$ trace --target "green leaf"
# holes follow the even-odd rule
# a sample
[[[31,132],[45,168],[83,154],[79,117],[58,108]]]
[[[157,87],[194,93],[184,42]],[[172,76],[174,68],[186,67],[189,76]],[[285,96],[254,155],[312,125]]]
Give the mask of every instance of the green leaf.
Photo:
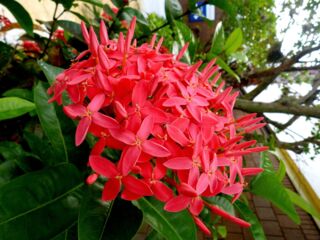
[[[301,196],[289,189],[286,189],[286,191],[288,194],[292,202],[299,207],[314,217],[318,218],[319,221],[320,219],[320,212],[315,209],[310,203],[301,197]]]
[[[76,38],[81,41],[84,42],[81,29],[80,24],[67,20],[58,20],[57,23],[57,25],[61,27],[66,31],[70,33]]]
[[[227,230],[226,226],[220,225],[216,227],[216,229],[218,233],[221,238],[226,238],[227,236]]]
[[[140,11],[136,9],[129,7],[125,7],[121,12],[120,16],[119,16],[121,20],[125,20],[129,22],[131,22],[132,18],[135,16],[138,25],[145,34],[151,33],[150,32],[149,24],[148,22]]]
[[[0,164],[0,186],[4,185],[12,179],[16,177],[21,173],[18,168],[16,163],[13,161],[6,161]]]
[[[113,11],[109,5],[110,4],[106,4],[104,5],[103,6],[103,11],[108,15],[112,17],[112,19],[115,19],[116,15]],[[130,20],[132,19],[131,17]]]
[[[25,158],[27,154],[23,149],[22,146],[17,143],[9,141],[4,141],[0,142],[0,154],[6,161],[10,161],[15,163],[15,165],[25,172],[26,172],[30,171],[30,167],[28,166],[28,162],[26,162]]]
[[[236,28],[229,36],[226,41],[224,48],[224,52],[225,51],[227,55],[229,55],[234,52],[242,45],[243,39],[243,34],[240,28]]]
[[[0,98],[0,121],[2,120],[11,119],[17,117],[18,117],[35,109],[35,105],[31,102],[21,98],[15,97],[3,97],[5,98]]]
[[[218,55],[223,51],[225,39],[224,30],[222,23],[223,22],[219,22],[216,26],[214,35],[212,41],[211,48],[209,52],[211,54]]]
[[[0,71],[5,70],[5,67],[7,67],[13,57],[14,53],[14,48],[13,48],[9,45],[5,43],[0,41],[0,50],[1,54],[0,63]]]
[[[52,85],[53,84],[55,80],[57,75],[63,71],[64,69],[57,67],[54,66],[47,63],[43,61],[38,61],[38,64],[44,73],[50,85]]]
[[[133,206],[131,202],[123,200],[119,198],[111,202],[101,202],[100,198],[101,192],[97,194],[91,192],[83,201],[79,215],[78,232],[79,240],[92,240],[115,239],[131,239],[135,235],[141,224],[143,216],[140,210]]]
[[[207,201],[213,204],[218,206],[225,211],[234,216],[235,214],[234,207],[228,199],[222,196],[216,196],[214,197],[206,198],[206,202]]]
[[[122,0],[111,0],[114,5],[118,8],[120,8],[124,6],[124,1]]]
[[[214,5],[218,7],[224,11],[228,14],[231,15],[235,14],[235,10],[229,0],[208,0],[208,3]]]
[[[74,0],[54,0],[54,2],[56,2],[58,4],[62,4],[65,10],[68,10],[72,7]]]
[[[182,7],[179,0],[169,0],[171,1],[166,1],[166,6],[170,12],[173,17],[174,18],[179,17],[183,12]]]
[[[101,0],[76,0],[78,1],[85,2],[99,7],[103,7],[104,6]]]
[[[254,213],[250,210],[248,206],[241,202],[242,201],[237,200],[234,204],[234,206],[239,214],[241,218],[242,218],[251,224],[250,229],[251,232],[254,239],[261,240],[265,240],[267,239],[264,232],[263,228],[260,222]]]
[[[229,74],[235,78],[239,83],[240,81],[240,79],[238,75],[230,68],[228,64],[223,61],[220,57],[217,57],[216,64],[220,66],[223,69]]]
[[[86,23],[87,24],[89,24],[89,22],[87,18],[79,13],[74,11],[68,11],[77,17],[82,21]],[[68,47],[67,50],[69,49]]]
[[[286,167],[283,161],[284,160],[282,160],[278,158],[279,164],[278,171],[277,169],[276,175],[280,182],[282,182],[286,174]]]
[[[76,219],[80,204],[80,200],[81,194],[80,189],[83,185],[78,171],[72,164],[61,164],[61,165],[36,172],[33,172],[19,177],[4,185],[0,189],[0,235],[2,240],[10,240],[15,239],[24,240],[49,239],[55,237],[73,224]]]
[[[196,228],[194,223],[189,213],[185,210],[181,212],[175,213],[168,212],[163,209],[164,204],[158,201],[153,198],[148,199],[142,198],[134,202],[134,204],[141,209],[144,215],[145,221],[157,231],[162,236],[167,239],[174,240],[186,240],[184,239],[192,240],[196,240]]]
[[[188,58],[189,56],[190,60],[189,59],[190,63],[191,63],[196,54],[197,46],[198,45],[195,38],[193,33],[191,29],[184,23],[179,21],[175,21],[175,26],[178,30],[177,31],[179,35],[179,36],[184,40],[180,42],[182,48],[185,45],[183,44],[189,43],[188,49],[184,57]],[[187,61],[188,61],[188,59],[184,59]]]
[[[52,145],[53,151],[55,152],[56,160],[55,164],[63,162],[68,162],[68,157],[67,150],[64,138],[61,129],[59,121],[53,104],[49,104],[48,101],[49,98],[43,85],[40,81],[34,88],[34,101],[36,105],[36,110],[42,127],[45,133]]]
[[[253,179],[250,183],[250,189],[253,194],[260,196],[272,202],[276,206],[290,217],[294,222],[298,224],[300,223],[300,219],[288,194],[285,188],[281,183],[273,170],[272,172],[268,162],[270,161],[268,157],[267,153],[263,152],[262,154],[262,166],[267,166],[266,170],[257,176],[253,178]]]
[[[24,99],[29,101],[33,101],[33,94],[31,90],[19,88],[13,88],[7,91],[2,94],[5,97],[16,97]]]
[[[22,5],[18,2],[14,0],[9,0],[11,1],[5,0],[0,0],[0,4],[4,5],[13,15],[19,24],[29,35],[33,36],[33,23],[31,18],[29,14]]]

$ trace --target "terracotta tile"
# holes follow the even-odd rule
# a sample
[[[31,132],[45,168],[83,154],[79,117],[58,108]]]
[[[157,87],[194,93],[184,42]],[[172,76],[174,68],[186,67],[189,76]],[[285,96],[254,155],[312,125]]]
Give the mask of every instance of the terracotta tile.
[[[261,221],[262,224],[266,235],[277,236],[282,236],[282,233],[278,222],[274,221]]]
[[[266,208],[258,207],[256,209],[258,217],[262,220],[275,220],[277,219],[274,213],[272,208],[270,207]]]
[[[284,229],[283,228],[286,239],[290,240],[293,239],[301,240],[305,240],[305,238],[302,232],[300,231],[302,230],[294,229]]]
[[[268,201],[260,197],[256,196],[254,196],[253,199],[254,205],[257,207],[270,207],[271,205],[272,204]]]
[[[284,215],[278,215],[278,219],[281,227],[284,228],[294,228],[298,229],[299,227],[299,225],[295,224],[288,216]]]
[[[227,240],[244,240],[243,236],[241,235],[243,234],[229,233],[228,232],[226,239]]]

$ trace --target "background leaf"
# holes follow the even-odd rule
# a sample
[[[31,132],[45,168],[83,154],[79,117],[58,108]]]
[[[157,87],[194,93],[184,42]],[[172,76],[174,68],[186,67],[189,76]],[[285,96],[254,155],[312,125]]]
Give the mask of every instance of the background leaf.
[[[226,41],[224,48],[224,52],[225,51],[227,55],[229,55],[234,52],[242,45],[243,39],[243,34],[240,28],[236,28],[229,36]]]
[[[14,0],[0,0],[0,4],[4,5],[13,15],[19,24],[29,35],[33,36],[33,23],[31,18],[29,14],[20,3]]]
[[[64,69],[57,67],[54,66],[42,61],[38,61],[38,63],[41,69],[44,73],[50,85],[52,85],[55,80],[57,75],[63,71]]]
[[[16,97],[24,99],[32,102],[33,100],[33,94],[31,90],[19,88],[12,88],[2,94],[5,97]]]
[[[208,0],[208,3],[211,4],[212,4],[218,7],[227,13],[227,14],[232,15],[235,13],[235,10],[232,5],[229,1],[230,0]]]
[[[15,97],[3,97],[5,98],[0,98],[0,120],[2,120],[11,119],[25,114],[35,109],[35,104],[31,102],[21,98]]]
[[[153,198],[145,199],[147,198],[142,198],[134,202],[135,205],[139,207],[142,212],[143,212],[145,221],[151,226],[160,234],[165,238],[169,240],[186,240],[184,239],[192,240],[196,240],[196,228],[194,223],[190,215],[186,210],[176,213],[167,212],[163,208],[164,204],[158,201]]]
[[[224,31],[223,27],[222,22],[219,22],[216,26],[214,35],[212,41],[211,47],[209,53],[209,54],[218,55],[221,53],[224,47],[225,39]]]
[[[48,101],[49,97],[47,95],[46,91],[41,82],[39,82],[34,88],[34,101],[36,105],[36,110],[42,127],[45,133],[52,145],[53,150],[55,154],[56,158],[55,164],[63,162],[68,162],[68,158],[67,149],[58,118],[53,104],[49,104]]]
[[[64,231],[72,225],[73,225],[77,217],[81,195],[80,189],[83,185],[78,171],[72,164],[62,164],[58,166],[40,171],[27,174],[13,180],[0,188],[0,235],[2,240],[10,240],[14,239],[25,240],[35,240],[50,239]]]

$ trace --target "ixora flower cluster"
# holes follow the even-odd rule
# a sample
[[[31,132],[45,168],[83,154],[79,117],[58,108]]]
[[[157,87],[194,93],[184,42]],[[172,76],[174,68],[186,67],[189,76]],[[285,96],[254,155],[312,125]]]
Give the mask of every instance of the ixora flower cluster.
[[[58,75],[55,83],[47,91],[54,96],[49,100],[62,104],[62,94],[65,89],[73,104],[63,107],[65,114],[73,119],[79,119],[75,137],[76,145],[81,144],[89,132],[97,138],[89,158],[89,165],[95,172],[88,177],[87,182],[94,183],[100,175],[107,179],[102,194],[102,199],[106,201],[113,200],[121,193],[121,198],[128,200],[135,200],[145,196],[152,196],[165,203],[164,209],[171,212],[177,212],[187,208],[197,225],[206,233],[210,235],[210,230],[198,216],[205,207],[217,214],[248,228],[250,224],[225,212],[218,207],[208,203],[205,199],[222,193],[233,196],[233,201],[239,198],[246,184],[244,176],[259,174],[263,169],[243,167],[243,155],[266,150],[266,147],[252,147],[257,141],[243,141],[243,135],[262,127],[261,119],[252,114],[236,119],[233,115],[233,107],[238,94],[229,87],[223,91],[224,81],[217,85],[220,75],[213,59],[200,72],[201,61],[191,66],[180,61],[188,46],[185,46],[176,57],[169,53],[159,53],[163,38],[156,43],[156,35],[149,42],[137,47],[137,41],[133,39],[135,24],[135,17],[132,21],[126,37],[121,32],[118,39],[110,40],[104,22],[100,27],[100,44],[92,28],[88,31],[82,23],[83,35],[89,49],[81,53],[71,67]],[[121,150],[120,160],[115,163],[102,156],[105,148]]]

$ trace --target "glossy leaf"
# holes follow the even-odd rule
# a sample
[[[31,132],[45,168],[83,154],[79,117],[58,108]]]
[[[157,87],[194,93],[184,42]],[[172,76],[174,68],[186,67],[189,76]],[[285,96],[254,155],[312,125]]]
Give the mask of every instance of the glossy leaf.
[[[145,221],[163,237],[167,239],[174,240],[182,240],[186,239],[191,240],[196,240],[196,228],[194,223],[189,213],[185,210],[181,212],[176,213],[172,213],[168,212],[163,209],[164,204],[158,201],[153,198],[145,199],[147,198],[142,198],[134,202],[135,205],[140,208],[144,215]]]
[[[251,211],[247,205],[238,200],[234,204],[234,206],[239,214],[241,218],[242,218],[251,224],[250,228],[249,228],[252,235],[254,239],[262,240],[266,240],[267,239],[266,237],[262,226],[256,215]]]
[[[124,6],[124,1],[122,0],[111,0],[114,5],[118,8],[120,8]]]
[[[299,207],[311,215],[319,219],[320,221],[320,212],[315,209],[310,203],[301,197],[301,196],[289,189],[286,189],[286,191],[288,194],[292,202]]]
[[[225,211],[232,215],[235,215],[235,212],[233,204],[231,204],[230,200],[229,200],[224,197],[220,196],[215,196],[217,197],[210,197],[205,200],[213,204],[218,206]]]
[[[49,98],[43,85],[40,81],[34,88],[34,101],[36,105],[36,110],[42,127],[45,133],[52,145],[53,151],[55,152],[56,160],[55,164],[63,162],[68,162],[68,157],[67,150],[64,138],[62,133],[60,124],[53,104],[48,104],[48,100]]]
[[[183,42],[180,43],[183,44],[189,43],[188,49],[185,55],[187,58],[187,53],[190,59],[190,62],[192,62],[195,56],[197,48],[197,43],[193,33],[191,29],[184,23],[179,21],[175,21],[175,27],[179,30],[177,31],[179,35],[181,34],[182,39],[183,37]],[[183,47],[183,46],[184,45],[180,46]]]
[[[24,99],[32,102],[33,100],[33,94],[31,90],[19,88],[13,88],[7,91],[2,94],[5,97],[16,97]]]
[[[279,165],[278,169],[276,173],[277,177],[278,178],[280,182],[282,182],[286,174],[286,167],[283,161],[284,160],[278,159],[279,161]]]
[[[208,0],[208,3],[211,4],[212,4],[218,7],[230,15],[233,15],[235,12],[235,10],[229,0]]]
[[[29,14],[20,3],[14,0],[9,0],[11,1],[5,0],[0,0],[0,4],[4,5],[13,15],[19,24],[29,35],[33,36],[33,24],[32,19]]]
[[[62,4],[65,10],[68,10],[72,7],[74,0],[54,0],[54,2],[61,4]]]
[[[243,34],[240,28],[237,28],[231,33],[227,39],[224,47],[224,51],[225,51],[227,55],[229,55],[234,52],[242,45],[243,39]]]
[[[165,10],[166,18],[170,24],[174,24],[174,22],[175,18],[182,14],[182,8],[180,2],[177,0],[165,0]]]
[[[15,97],[3,97],[5,98],[0,98],[0,120],[12,119],[13,118],[18,117],[35,109],[35,104],[31,102],[21,98]]]
[[[57,23],[57,25],[61,27],[65,30],[70,33],[76,38],[81,41],[84,42],[82,35],[80,24],[77,23],[72,21],[66,20],[58,20]]]
[[[78,171],[73,165],[67,164],[62,164],[55,167],[24,175],[13,180],[0,188],[0,235],[2,240],[9,240],[16,239],[23,240],[49,239],[55,237],[73,224],[76,219],[79,208],[81,193],[80,189],[83,185]]]
[[[64,69],[57,67],[54,66],[42,61],[38,61],[38,63],[41,69],[44,73],[50,85],[52,85],[55,80],[56,76],[64,70]]]
[[[240,81],[240,79],[238,75],[230,68],[228,64],[223,61],[220,57],[217,57],[216,64],[218,65],[229,74],[235,78],[239,83]]]
[[[209,54],[219,55],[223,50],[225,41],[224,29],[222,23],[223,22],[219,22],[216,26],[214,35],[212,41],[211,48],[209,52]]]
[[[100,199],[101,193],[98,194],[99,197],[91,192],[83,201],[79,215],[78,232],[79,240],[92,240],[115,239],[129,240],[137,233],[142,221],[142,214],[131,202],[123,200],[119,198],[111,202],[102,202]]]
[[[281,183],[274,172],[267,168],[268,169],[252,179],[250,183],[250,189],[253,194],[260,196],[272,202],[276,206],[290,217],[294,222],[298,224],[300,223],[300,219],[288,194],[285,188]],[[269,159],[267,153],[263,152],[262,154],[262,166],[268,166]]]
[[[125,20],[129,22],[131,22],[132,18],[135,16],[138,25],[145,34],[151,33],[150,32],[149,24],[148,22],[140,11],[136,9],[130,7],[126,7],[121,11],[120,18],[121,20]]]

